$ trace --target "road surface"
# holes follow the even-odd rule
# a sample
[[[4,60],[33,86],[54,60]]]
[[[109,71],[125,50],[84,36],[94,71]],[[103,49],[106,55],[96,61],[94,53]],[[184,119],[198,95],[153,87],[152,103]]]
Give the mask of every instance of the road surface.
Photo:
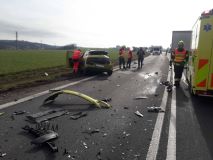
[[[159,84],[163,81],[172,80],[173,73],[168,66],[168,58],[164,54],[159,56],[149,56],[145,59],[143,69],[136,70],[137,64],[134,64],[130,70],[120,70],[116,71],[109,77],[105,75],[94,76],[87,79],[81,78],[56,83],[6,94],[0,96],[0,112],[5,112],[0,117],[0,153],[6,153],[6,155],[0,159],[17,160],[59,160],[67,159],[84,160],[92,160],[101,159],[106,160],[163,159],[177,159],[179,160],[200,159],[210,160],[213,156],[213,120],[212,116],[213,112],[212,98],[200,98],[191,97],[187,89],[187,85],[183,79],[180,88],[173,87],[172,92],[167,92],[164,85]],[[34,137],[21,130],[26,125],[35,126],[26,120],[26,115],[55,108],[60,108],[68,110],[69,114],[50,120],[50,124],[58,127],[59,138],[54,141],[59,151],[53,154],[47,146],[39,146],[31,145],[31,141]],[[109,98],[113,100],[109,102],[113,107],[109,109],[99,109],[90,105],[86,101],[74,96],[66,95],[61,95],[50,105],[42,105],[43,100],[49,95],[46,90],[57,87],[65,84],[66,89],[77,91],[98,99]],[[79,111],[87,113],[87,116],[74,120],[70,119],[70,115]],[[165,112],[156,113],[148,112],[147,108],[152,106],[162,107]],[[27,114],[11,116],[15,111],[25,110]],[[98,130],[98,132],[93,134],[88,134],[87,131]],[[138,110],[144,117],[140,117],[134,113]],[[31,97],[20,99],[35,93],[34,98]],[[136,100],[135,98],[141,96],[148,98]],[[44,91],[40,94],[35,94]]]

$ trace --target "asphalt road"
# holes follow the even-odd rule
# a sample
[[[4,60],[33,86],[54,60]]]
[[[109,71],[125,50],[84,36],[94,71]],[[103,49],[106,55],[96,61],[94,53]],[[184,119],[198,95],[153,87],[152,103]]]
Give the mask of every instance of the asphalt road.
[[[153,113],[147,111],[147,107],[156,106],[161,106],[165,86],[159,84],[162,81],[166,81],[169,69],[168,66],[168,59],[165,55],[155,56],[151,55],[145,59],[143,68],[139,70],[136,69],[137,64],[134,64],[131,70],[121,70],[114,72],[112,76],[108,77],[105,75],[99,75],[87,81],[70,86],[66,88],[84,93],[98,99],[111,98],[112,109],[99,109],[89,105],[86,101],[74,96],[66,95],[61,95],[50,105],[43,106],[42,102],[48,95],[44,95],[0,110],[0,112],[5,112],[0,118],[0,152],[7,154],[1,159],[16,160],[32,160],[37,159],[41,160],[66,159],[94,160],[98,159],[109,160],[123,160],[146,159],[153,137],[153,132],[156,126],[156,119],[160,114],[164,114],[163,126],[156,159],[166,159],[169,146],[168,139],[170,132],[171,107],[173,103],[172,93],[168,94],[166,111],[162,113]],[[173,93],[176,93],[176,130],[175,155],[176,159],[184,160],[193,159],[212,159],[213,153],[212,132],[213,130],[212,119],[213,107],[211,98],[195,98],[188,95],[187,86],[183,81],[179,89],[173,89]],[[58,130],[59,138],[54,141],[59,150],[58,152],[52,153],[47,146],[37,146],[29,144],[34,137],[23,132],[22,127],[26,125],[34,125],[27,121],[25,116],[29,114],[47,110],[54,108],[60,108],[68,110],[70,114],[53,119],[49,121],[51,125],[58,125]],[[6,95],[1,95],[1,104],[11,100],[18,99],[32,93],[34,93],[39,89],[35,89],[27,90],[27,94],[20,91],[18,94],[12,93]],[[86,112],[87,116],[74,120],[70,119],[70,115],[79,111]],[[69,81],[46,85],[43,90],[49,89],[65,83],[71,82]],[[24,110],[30,113],[11,117],[12,113],[20,110]],[[84,132],[99,129],[98,133],[90,134]],[[146,96],[146,99],[135,100],[134,98],[140,96]],[[140,117],[135,114],[136,110],[142,113],[144,117]],[[67,153],[63,154],[66,148]]]

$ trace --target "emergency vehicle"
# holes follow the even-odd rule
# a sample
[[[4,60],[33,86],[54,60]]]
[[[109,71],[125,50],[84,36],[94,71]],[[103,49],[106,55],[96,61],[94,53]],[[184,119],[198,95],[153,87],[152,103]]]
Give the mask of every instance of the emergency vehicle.
[[[186,74],[186,78],[189,84],[190,90],[192,94],[199,95],[213,96],[213,9],[207,12],[203,12],[193,27],[192,38],[191,51],[189,55],[189,60],[187,65]]]

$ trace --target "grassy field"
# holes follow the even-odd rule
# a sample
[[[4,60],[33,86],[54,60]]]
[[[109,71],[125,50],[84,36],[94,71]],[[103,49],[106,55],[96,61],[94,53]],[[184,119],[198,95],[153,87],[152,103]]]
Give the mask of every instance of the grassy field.
[[[45,68],[49,68],[52,67],[65,65],[65,51],[61,50],[50,50],[52,51],[46,50],[25,50],[27,51],[21,50],[17,50],[19,51],[13,50],[0,50],[0,75],[4,75],[7,74],[20,72],[34,70]]]

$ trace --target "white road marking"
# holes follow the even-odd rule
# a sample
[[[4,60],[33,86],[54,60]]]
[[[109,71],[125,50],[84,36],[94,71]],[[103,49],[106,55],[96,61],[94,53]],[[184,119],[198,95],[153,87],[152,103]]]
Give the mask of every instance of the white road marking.
[[[168,138],[167,151],[167,155],[166,160],[176,160],[176,90],[177,89],[173,88],[172,96],[171,107],[171,113],[170,117],[169,132]],[[173,77],[173,83],[174,81],[174,76]],[[174,71],[173,74],[174,75]]]
[[[147,155],[146,160],[155,160],[157,157],[158,150],[159,146],[160,138],[163,124],[164,118],[165,113],[159,113],[157,117],[157,119],[155,125],[155,126],[152,137],[149,148]],[[166,89],[167,88],[165,88],[162,101],[160,107],[164,110],[166,110],[166,106],[168,97],[168,93]],[[167,79],[167,81],[170,81],[171,75],[171,71],[169,71]]]

